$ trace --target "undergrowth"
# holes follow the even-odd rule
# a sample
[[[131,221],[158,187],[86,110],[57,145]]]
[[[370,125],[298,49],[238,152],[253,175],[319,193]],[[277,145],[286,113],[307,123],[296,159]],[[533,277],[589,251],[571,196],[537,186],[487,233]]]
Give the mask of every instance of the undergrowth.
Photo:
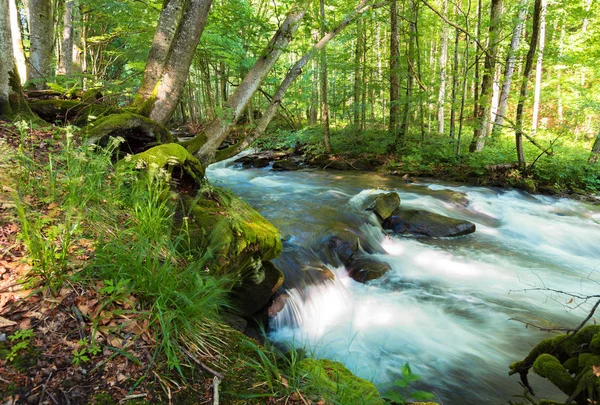
[[[468,153],[472,129],[468,126],[463,129],[463,138],[458,149],[458,139],[428,134],[424,137],[415,131],[411,132],[400,151],[390,154],[390,147],[395,141],[384,128],[371,128],[359,133],[350,125],[345,128],[333,128],[331,132],[332,151],[336,154],[362,154],[385,155],[388,159],[388,163],[383,169],[387,171],[399,171],[424,175],[458,177],[484,177],[490,165],[517,164],[514,136],[507,128],[501,136],[488,139],[486,147],[479,153]],[[573,139],[568,134],[542,129],[536,134],[536,141],[547,150],[547,154],[529,142],[524,141],[525,158],[528,165],[526,172],[512,173],[507,177],[508,185],[514,185],[525,179],[532,179],[540,184],[549,185],[560,191],[572,189],[579,191],[596,193],[600,192],[600,164],[588,164],[592,139]],[[289,149],[299,143],[304,145],[304,150],[312,154],[325,153],[322,127],[314,126],[295,131],[287,130],[276,130],[268,136],[256,142],[255,146],[264,149]]]

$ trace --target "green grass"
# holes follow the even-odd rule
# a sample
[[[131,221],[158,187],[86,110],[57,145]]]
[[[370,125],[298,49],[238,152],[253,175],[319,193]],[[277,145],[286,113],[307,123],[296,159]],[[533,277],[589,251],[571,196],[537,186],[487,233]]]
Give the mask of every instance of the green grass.
[[[18,127],[23,139],[16,158],[21,167],[14,199],[21,225],[21,239],[28,250],[32,267],[31,276],[40,276],[42,285],[58,290],[68,278],[85,283],[101,280],[110,285],[124,287],[128,294],[135,294],[142,305],[141,311],[147,311],[158,343],[155,358],[165,357],[168,367],[181,371],[181,359],[186,357],[183,350],[208,356],[215,355],[224,343],[224,327],[220,322],[220,312],[227,307],[228,281],[209,276],[204,268],[211,256],[209,247],[203,252],[193,254],[185,249],[186,227],[173,227],[178,203],[169,186],[169,179],[166,173],[158,172],[156,176],[141,175],[133,170],[113,170],[112,155],[119,141],[115,140],[105,150],[75,142],[73,128],[66,128],[59,136],[57,150],[41,159],[24,142],[29,133],[28,125],[22,124]],[[77,272],[73,262],[79,237],[95,241],[95,255],[82,272]],[[114,300],[120,289],[114,289],[103,299]]]

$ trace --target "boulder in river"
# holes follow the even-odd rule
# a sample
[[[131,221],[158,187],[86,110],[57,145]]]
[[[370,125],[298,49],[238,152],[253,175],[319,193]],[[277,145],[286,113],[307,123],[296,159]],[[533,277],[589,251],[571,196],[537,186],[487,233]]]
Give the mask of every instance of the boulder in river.
[[[397,209],[389,218],[384,221],[383,227],[397,234],[404,234],[423,235],[431,237],[451,237],[465,235],[475,232],[475,224],[467,221],[452,218],[422,210],[405,210]]]
[[[379,278],[389,271],[392,267],[387,263],[377,259],[369,255],[363,254],[355,254],[345,266],[350,277],[357,281],[362,283]]]
[[[375,213],[381,220],[385,220],[391,216],[395,210],[399,208],[401,200],[399,194],[395,192],[389,192],[391,193],[380,194],[376,197],[371,207]]]
[[[343,265],[349,260],[360,247],[359,239],[357,235],[350,231],[346,230],[342,230],[332,234],[328,234],[320,240],[320,244],[324,247],[325,261],[334,265]]]
[[[284,159],[276,161],[273,164],[272,170],[275,171],[294,171],[299,169],[300,167],[298,162],[288,159]]]

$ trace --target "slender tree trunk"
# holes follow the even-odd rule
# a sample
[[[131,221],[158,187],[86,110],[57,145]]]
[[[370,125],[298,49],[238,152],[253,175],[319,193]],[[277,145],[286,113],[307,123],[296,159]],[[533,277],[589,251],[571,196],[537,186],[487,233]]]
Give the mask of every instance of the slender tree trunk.
[[[12,38],[13,52],[22,85],[24,84],[27,78],[27,65],[25,57],[21,32],[21,28],[18,15],[18,10],[16,0],[9,0],[10,14],[10,25]]]
[[[445,22],[442,26],[441,42],[440,47],[440,85],[438,95],[438,109],[437,116],[438,126],[437,131],[440,136],[444,136],[444,109],[446,89],[446,68],[448,48],[448,32]],[[443,0],[442,13],[445,17],[447,16],[448,6],[448,0]]]
[[[515,68],[515,63],[518,50],[518,46],[523,29],[524,22],[527,12],[529,0],[520,0],[518,15],[516,23],[512,33],[511,42],[506,61],[504,72],[504,81],[502,86],[496,118],[494,122],[493,135],[497,136],[501,134],[508,103],[513,76]]]
[[[329,108],[327,100],[327,66],[326,51],[324,47],[322,47],[321,52],[321,90],[322,112],[322,117],[325,148],[327,153],[331,153],[329,114]],[[325,36],[325,17],[324,0],[320,0],[320,28],[321,36]]]
[[[459,60],[459,43],[460,31],[455,27],[454,53],[453,57],[452,78],[451,105],[449,134],[450,138],[454,139],[456,131],[456,111],[455,113],[456,106],[457,94],[457,89],[459,78],[458,70]],[[457,3],[455,9],[455,13],[458,17],[459,4]]]
[[[473,107],[474,127],[476,130],[477,124],[476,119],[478,115],[479,102],[480,68],[480,59],[481,55],[480,51],[476,46],[475,55],[475,67],[474,74],[473,97]],[[477,14],[476,37],[478,43],[481,43],[481,25],[483,9],[482,0],[478,0]],[[475,135],[472,139],[475,140]]]
[[[584,39],[586,35],[589,22],[589,12],[590,12],[593,0],[584,0],[585,7],[585,11],[586,15],[583,21],[582,26],[581,33],[582,31],[582,36]],[[582,67],[581,76],[581,87],[585,87],[585,78],[586,72],[585,67]]]
[[[158,83],[162,76],[165,65],[179,26],[182,21],[183,11],[188,0],[165,0],[159,18],[144,73],[142,83],[138,91],[139,96],[144,100],[150,99]],[[186,24],[194,24],[192,20]]]
[[[188,150],[196,155],[204,165],[209,164],[214,158],[216,151],[228,134],[233,125],[237,122],[250,99],[258,89],[292,38],[305,14],[305,10],[294,7],[272,38],[263,53],[228,100],[224,114],[209,123],[203,136],[194,138],[188,145]]]
[[[362,54],[361,50],[362,40],[362,24],[359,20],[356,25],[355,49],[354,60],[354,69],[353,100],[353,124],[355,131],[360,131],[360,122],[361,108],[360,104],[361,96],[361,58]]]
[[[221,106],[224,107],[226,103],[228,98],[227,89],[227,68],[224,62],[220,62],[220,82],[221,98],[222,102]]]
[[[598,161],[600,154],[600,132],[598,132],[598,133],[592,148],[591,153],[589,160],[590,165],[591,164],[596,164]]]
[[[543,0],[541,5],[540,24],[539,42],[536,66],[536,78],[534,92],[534,99],[532,115],[532,129],[531,136],[535,136],[538,126],[538,121],[540,104],[543,60],[543,56],[545,45],[546,19],[547,0]]]
[[[65,0],[65,6],[63,18],[63,27],[60,57],[59,60],[59,65],[57,73],[63,75],[70,75],[71,73],[73,42],[73,0]]]
[[[406,101],[403,112],[401,127],[396,140],[396,151],[402,149],[408,136],[409,128],[409,123],[412,104],[413,88],[414,74],[413,69],[413,65],[415,58],[415,43],[417,32],[417,27],[416,0],[409,0],[409,37],[407,55],[407,76],[406,97]]]
[[[309,125],[313,126],[317,124],[319,105],[319,72],[316,59],[313,59],[312,64],[312,72],[311,95],[311,104],[309,110]],[[313,28],[312,32],[312,36],[313,40],[318,41],[319,31]]]
[[[390,33],[390,100],[389,129],[389,133],[395,138],[399,132],[400,113],[400,69],[399,40],[398,19],[397,0],[391,0],[390,7],[390,24],[391,28]]]
[[[535,0],[533,19],[533,25],[531,34],[529,50],[526,57],[526,61],[523,74],[516,115],[516,125],[515,136],[517,155],[519,167],[520,169],[524,170],[526,166],[522,142],[523,132],[522,126],[523,122],[523,116],[524,106],[526,99],[530,72],[531,72],[538,41],[541,11],[544,0]]]
[[[470,147],[470,152],[479,152],[484,149],[486,139],[489,133],[490,128],[491,106],[492,104],[491,95],[494,78],[496,58],[498,48],[503,0],[492,0],[490,15],[489,42],[486,56],[484,64],[484,72],[481,87],[481,91],[478,104],[476,106],[476,112],[473,138]]]
[[[557,113],[559,124],[562,125],[564,120],[563,111],[562,81],[562,67],[557,72]],[[561,62],[563,57],[564,39],[565,35],[564,20],[562,17],[559,22],[560,26],[560,37],[559,42],[558,57]]]
[[[51,78],[53,66],[52,59],[53,54],[54,34],[53,13],[51,0],[29,0],[29,9],[31,23],[30,26],[30,52],[28,72],[28,80],[36,89],[45,89],[47,81]]]

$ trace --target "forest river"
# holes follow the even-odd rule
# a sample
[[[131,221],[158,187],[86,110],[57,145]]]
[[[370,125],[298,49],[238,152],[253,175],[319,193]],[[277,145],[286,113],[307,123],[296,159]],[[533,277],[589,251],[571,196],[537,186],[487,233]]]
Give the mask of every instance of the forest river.
[[[548,335],[524,324],[576,326],[585,317],[588,306],[572,309],[581,303],[566,296],[533,289],[544,288],[587,294],[596,292],[600,278],[600,208],[571,200],[529,195],[522,192],[428,182],[408,184],[399,177],[387,177],[372,173],[323,171],[274,172],[269,169],[240,169],[231,160],[210,166],[207,173],[212,183],[228,188],[245,199],[277,227],[287,241],[282,254],[275,262],[286,274],[287,304],[271,323],[270,339],[275,342],[302,347],[316,356],[340,361],[356,374],[372,381],[384,392],[398,375],[401,366],[407,362],[422,379],[412,389],[425,389],[435,393],[442,404],[504,404],[523,392],[518,376],[508,377],[509,364],[524,357],[534,344]],[[315,247],[325,233],[341,227],[351,227],[372,243],[382,248],[377,258],[391,264],[392,270],[379,279],[362,284],[350,279],[343,268],[330,268],[337,278],[317,284],[298,276],[297,262],[316,260]],[[395,190],[401,195],[401,206],[426,210],[475,223],[477,227],[475,234],[454,238],[422,238],[386,235],[364,211],[364,201],[370,194]],[[566,399],[557,389],[531,372],[530,381],[539,398]]]

